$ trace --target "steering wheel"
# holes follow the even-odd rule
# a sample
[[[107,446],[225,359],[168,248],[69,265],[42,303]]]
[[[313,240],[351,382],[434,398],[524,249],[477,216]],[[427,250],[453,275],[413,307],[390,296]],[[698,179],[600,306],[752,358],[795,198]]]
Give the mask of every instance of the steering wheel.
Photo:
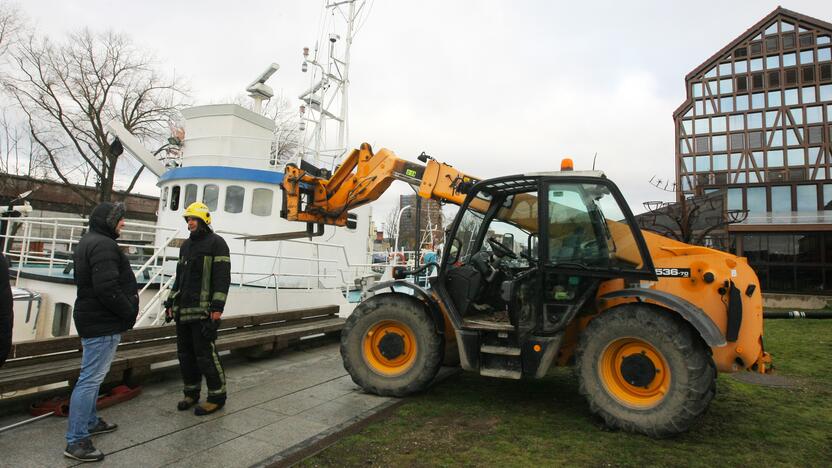
[[[517,255],[510,249],[504,245],[493,238],[488,238],[487,240],[489,244],[492,248],[495,254],[499,257],[507,257],[511,259],[516,259]]]

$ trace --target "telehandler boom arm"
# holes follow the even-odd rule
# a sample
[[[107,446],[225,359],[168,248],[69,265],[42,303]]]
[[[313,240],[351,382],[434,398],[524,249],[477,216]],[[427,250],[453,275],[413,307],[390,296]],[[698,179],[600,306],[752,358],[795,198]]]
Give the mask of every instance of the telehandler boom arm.
[[[391,150],[383,149],[374,154],[369,144],[363,143],[359,149],[353,151],[336,169],[333,175],[328,179],[312,175],[292,164],[287,165],[282,185],[284,200],[281,216],[286,220],[340,226],[346,226],[349,210],[374,201],[385,192],[394,180],[401,180],[416,188],[419,196],[461,206],[469,188],[480,179],[465,174],[449,165],[437,161],[424,154],[418,158],[426,164],[415,163],[399,158]]]

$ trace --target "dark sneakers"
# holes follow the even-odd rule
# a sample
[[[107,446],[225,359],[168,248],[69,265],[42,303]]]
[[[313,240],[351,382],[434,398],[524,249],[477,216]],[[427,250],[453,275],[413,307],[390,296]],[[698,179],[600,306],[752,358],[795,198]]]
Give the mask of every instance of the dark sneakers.
[[[98,417],[98,422],[94,427],[89,429],[89,436],[106,433],[113,432],[118,428],[118,424],[112,424],[108,423],[102,419]]]
[[[104,459],[104,454],[93,446],[91,440],[88,438],[72,444],[68,444],[64,452],[64,456],[83,462],[96,462]]]

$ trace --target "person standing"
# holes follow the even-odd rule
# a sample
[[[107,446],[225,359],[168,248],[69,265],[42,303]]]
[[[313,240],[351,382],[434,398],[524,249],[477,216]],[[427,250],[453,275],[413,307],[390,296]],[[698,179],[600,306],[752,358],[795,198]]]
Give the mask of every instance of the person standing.
[[[174,283],[169,296],[165,303],[166,321],[176,320],[177,342],[177,351],[183,383],[184,399],[177,404],[177,410],[184,411],[199,403],[202,375],[205,379],[208,391],[207,400],[194,408],[194,414],[200,416],[213,413],[224,406],[226,399],[226,384],[224,371],[216,350],[215,342],[229,287],[231,267],[229,249],[223,238],[213,232],[210,226],[211,216],[208,208],[204,203],[196,202],[188,206],[183,214],[191,236],[181,245]]]
[[[0,367],[2,367],[8,357],[11,349],[14,314],[13,309],[13,298],[10,281],[9,266],[1,251],[0,254]]]
[[[126,211],[122,203],[102,202],[94,208],[90,216],[88,232],[81,238],[73,253],[74,275],[77,293],[73,315],[74,322],[83,348],[80,375],[71,395],[66,437],[67,443],[64,456],[85,462],[102,460],[105,455],[93,446],[90,436],[117,430],[118,425],[106,422],[97,416],[96,405],[100,386],[109,370],[121,338],[121,333],[132,328],[137,318],[139,304],[137,283],[128,259],[115,242],[124,228]]]

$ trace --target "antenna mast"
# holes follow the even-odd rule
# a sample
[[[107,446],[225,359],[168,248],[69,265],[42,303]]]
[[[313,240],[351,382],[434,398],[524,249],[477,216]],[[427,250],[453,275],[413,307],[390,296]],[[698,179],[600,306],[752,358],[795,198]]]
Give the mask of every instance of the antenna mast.
[[[311,65],[310,87],[298,97],[302,102],[300,109],[301,124],[299,129],[304,132],[299,150],[298,159],[306,160],[318,167],[323,167],[333,170],[347,150],[349,134],[348,118],[349,114],[349,80],[350,50],[356,30],[355,23],[365,4],[364,0],[342,0],[340,1],[328,1],[325,7],[333,17],[332,31],[327,37],[329,45],[326,51],[325,63],[318,62],[318,47],[313,56],[309,58],[309,49],[304,47],[302,71],[307,72]],[[345,23],[344,44],[342,54],[339,59],[338,43],[343,37],[334,31],[336,18],[340,18]]]

